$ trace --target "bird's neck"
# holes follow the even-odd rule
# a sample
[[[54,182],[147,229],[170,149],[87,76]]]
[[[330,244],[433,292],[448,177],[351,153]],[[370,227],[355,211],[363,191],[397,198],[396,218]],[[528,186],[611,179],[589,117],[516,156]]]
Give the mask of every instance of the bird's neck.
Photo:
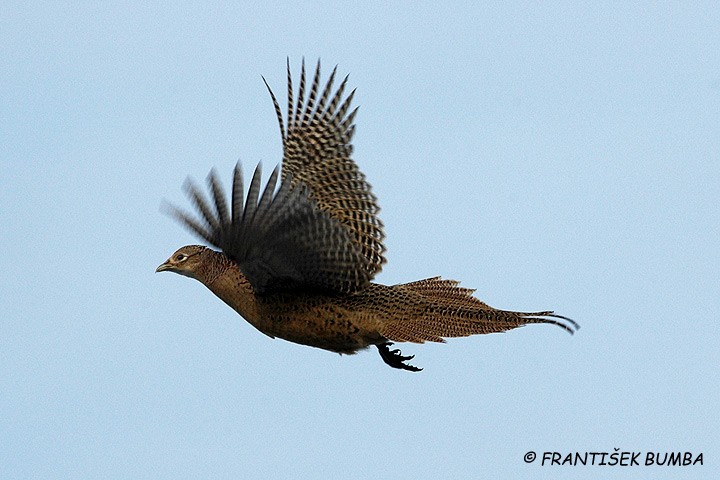
[[[258,321],[259,317],[257,301],[252,286],[241,271],[236,263],[222,253],[210,250],[206,252],[207,257],[203,265],[202,278],[197,278],[216,295],[253,325]]]

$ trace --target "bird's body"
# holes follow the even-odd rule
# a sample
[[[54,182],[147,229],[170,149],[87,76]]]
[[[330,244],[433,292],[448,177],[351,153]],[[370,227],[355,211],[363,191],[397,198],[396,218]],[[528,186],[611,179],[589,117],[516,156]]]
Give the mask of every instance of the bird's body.
[[[212,273],[206,277],[203,273],[198,279],[216,295],[261,332],[273,338],[280,338],[293,342],[349,355],[382,339],[378,333],[382,320],[366,307],[372,305],[366,299],[369,288],[356,295],[332,295],[299,291],[293,292],[280,292],[259,296],[254,293],[252,286],[236,264],[223,254],[206,248],[199,254],[205,257],[202,261],[221,267],[208,269]]]
[[[238,166],[235,170],[230,208],[226,205],[225,196],[213,171],[208,178],[214,203],[211,207],[192,183],[187,191],[201,215],[200,222],[178,209],[172,213],[204,239],[221,248],[221,253],[196,244],[180,248],[157,271],[172,271],[198,280],[265,335],[348,355],[375,344],[385,362],[392,367],[417,371],[398,350],[388,350],[392,342],[442,342],[446,338],[505,331],[529,323],[555,324],[572,333],[578,324],[552,312],[513,312],[492,308],[474,297],[473,290],[458,287],[458,282],[436,278],[390,286],[370,282],[384,262],[383,227],[377,216],[379,209],[370,187],[350,156],[354,111],[348,113],[352,93],[341,103],[346,78],[332,98],[330,94],[335,71],[319,96],[319,63],[309,95],[305,100],[305,72],[303,67],[298,102],[293,103],[293,90],[288,67],[288,123],[286,131],[275,95],[270,91],[278,117],[284,144],[283,178],[276,193],[277,169],[261,195],[259,166],[250,184],[247,200],[243,202],[243,181]]]

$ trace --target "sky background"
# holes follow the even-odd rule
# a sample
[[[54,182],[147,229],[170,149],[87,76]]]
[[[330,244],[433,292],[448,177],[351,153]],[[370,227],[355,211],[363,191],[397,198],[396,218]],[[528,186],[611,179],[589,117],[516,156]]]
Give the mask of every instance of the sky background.
[[[186,3],[149,6],[144,2],[88,4],[5,2],[0,6],[0,344],[0,477],[64,479],[289,478],[426,479],[449,478],[716,478],[720,472],[719,381],[720,247],[720,7],[714,2],[633,2],[462,3],[444,2],[301,2],[271,6]],[[164,199],[187,207],[181,186],[187,175],[202,180],[214,165],[227,182],[238,159],[247,174],[261,161],[267,172],[281,160],[281,142],[273,108],[260,76],[264,75],[285,102],[285,58],[297,76],[303,55],[311,65],[321,57],[326,75],[335,63],[357,91],[355,158],[380,199],[389,261],[376,281],[390,285],[442,274],[477,290],[477,297],[499,309],[552,310],[575,319],[583,326],[574,337],[550,326],[529,326],[506,333],[402,347],[424,371],[418,374],[387,368],[375,350],[345,356],[264,337],[195,280],[154,271],[177,247],[199,241],[159,210]],[[704,467],[550,467],[522,461],[526,452],[614,452],[702,452]]]

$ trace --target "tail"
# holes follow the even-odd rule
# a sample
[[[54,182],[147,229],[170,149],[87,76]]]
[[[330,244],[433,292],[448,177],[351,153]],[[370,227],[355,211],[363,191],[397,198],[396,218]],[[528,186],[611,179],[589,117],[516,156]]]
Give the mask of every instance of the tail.
[[[445,338],[502,332],[528,324],[549,324],[559,326],[572,335],[580,326],[573,320],[550,311],[536,312],[522,312],[506,311],[493,308],[474,297],[474,290],[457,286],[459,282],[452,280],[444,280],[439,277],[435,277],[410,283],[396,285],[389,287],[408,302],[407,313],[384,325],[381,334],[390,341],[422,343],[426,341],[443,342]]]

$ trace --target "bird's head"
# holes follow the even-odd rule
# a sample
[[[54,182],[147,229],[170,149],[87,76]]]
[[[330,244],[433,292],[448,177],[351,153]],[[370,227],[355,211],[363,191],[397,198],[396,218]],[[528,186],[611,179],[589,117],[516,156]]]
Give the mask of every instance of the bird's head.
[[[207,247],[195,245],[188,245],[180,248],[167,260],[156,269],[156,272],[169,271],[192,278],[198,279],[205,256],[203,253],[208,250]]]

